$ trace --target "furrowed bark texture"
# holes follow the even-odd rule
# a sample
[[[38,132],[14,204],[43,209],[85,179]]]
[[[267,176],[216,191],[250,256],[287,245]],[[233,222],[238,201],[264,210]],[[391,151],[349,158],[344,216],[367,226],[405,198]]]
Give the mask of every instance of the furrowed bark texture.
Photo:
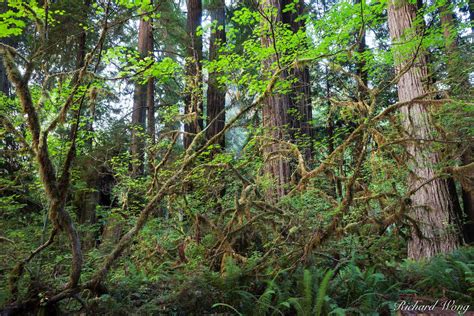
[[[311,86],[309,68],[306,66],[292,68],[289,75],[297,81],[292,85],[292,91],[289,95],[290,108],[293,109],[295,114],[289,116],[291,127],[291,134],[293,141],[301,147],[305,158],[308,162],[312,157],[312,147],[314,135],[313,129],[311,125],[312,117],[311,92]],[[296,5],[296,12],[290,11],[281,14],[283,22],[289,26],[293,33],[300,31],[305,31],[305,19],[297,20],[304,14],[305,6],[304,1],[300,0]],[[283,9],[287,5],[293,3],[293,1],[283,0]]]
[[[468,76],[465,72],[463,65],[464,61],[462,59],[457,42],[458,37],[456,33],[454,22],[454,15],[452,11],[449,0],[445,5],[440,8],[440,19],[445,41],[445,48],[447,56],[447,65],[449,84],[451,88],[450,92],[458,97],[469,100],[471,88]],[[469,180],[474,178],[474,174],[465,174],[467,181],[461,181],[462,189],[463,208],[467,221],[463,226],[463,232],[465,240],[470,243],[474,242],[474,189]],[[461,156],[461,165],[467,165],[473,162],[473,156],[474,146],[469,143]]]
[[[412,202],[410,215],[417,224],[417,228],[412,228],[411,239],[408,243],[408,256],[412,259],[428,258],[440,253],[448,253],[459,247],[459,229],[454,204],[450,194],[447,179],[436,178],[435,166],[440,162],[440,155],[426,144],[413,142],[408,144],[406,149],[410,157],[409,165],[412,170],[408,180],[409,190],[419,188],[411,197]],[[405,71],[400,77],[398,83],[398,96],[400,102],[408,101],[427,93],[424,83],[428,76],[426,60],[422,53],[408,52],[401,52],[396,45],[408,39],[406,35],[408,31],[413,35],[414,22],[416,18],[416,7],[403,0],[389,2],[388,19],[391,38],[394,43],[394,56],[398,74]],[[409,137],[417,139],[433,139],[434,131],[430,119],[429,110],[424,103],[415,103],[410,106],[405,106],[401,108],[403,126]]]
[[[288,160],[279,154],[284,148],[278,141],[288,139],[288,134],[286,130],[290,122],[288,115],[289,103],[289,96],[278,93],[272,93],[264,100],[262,113],[263,125],[265,132],[265,136],[267,143],[263,149],[264,156],[266,160],[265,165],[265,171],[271,178],[276,186],[270,190],[269,194],[271,199],[278,200],[288,192],[286,186],[290,179],[290,166]],[[267,24],[268,28],[262,35],[261,42],[263,47],[274,47],[275,43],[274,32],[275,24],[281,21],[281,2],[278,0],[265,0],[262,4],[262,9],[266,14],[268,19]],[[280,69],[277,51],[273,56],[264,61],[264,72],[271,72],[276,63]],[[282,73],[279,78],[284,79],[284,74]],[[275,10],[276,12],[269,13],[268,10]]]
[[[147,84],[146,109],[147,107],[147,128],[148,134],[150,138],[150,143],[153,144],[155,143],[155,118],[154,97],[154,80],[153,78],[149,78]]]
[[[219,74],[218,72],[210,72],[209,74],[207,96],[207,113],[208,127],[206,133],[207,138],[210,139],[224,128],[225,122],[225,97],[226,93],[225,88],[220,85],[217,81]],[[221,45],[225,43],[226,37],[224,26],[225,26],[225,2],[222,0],[215,0],[210,7],[211,22],[216,21],[216,29],[211,31],[209,53],[209,60],[212,61],[217,59],[219,54],[218,50]],[[225,135],[218,140],[218,144],[223,148],[225,145]]]
[[[149,139],[150,145],[154,145],[156,141],[155,116],[155,101],[154,97],[155,89],[155,85],[154,78],[150,77],[147,82],[146,93],[147,122],[147,131]],[[149,23],[149,29],[147,43],[147,52],[152,55],[154,51],[154,41],[153,36],[152,21],[150,18]],[[154,157],[150,152],[148,159],[148,167],[149,171],[153,170]]]
[[[148,84],[135,83],[133,107],[132,120],[131,147],[131,153],[133,161],[132,166],[132,173],[135,175],[141,175],[144,171],[144,148],[145,146],[143,134],[145,133],[146,123],[147,97]],[[143,19],[141,19],[139,24],[138,41],[138,51],[141,58],[147,57],[150,51],[150,46],[152,42],[152,31],[150,22]]]
[[[184,136],[184,147],[187,149],[192,142],[195,135],[203,129],[203,123],[202,116],[203,112],[202,93],[202,68],[201,64],[202,58],[202,36],[195,34],[201,25],[202,17],[202,0],[187,0],[187,22],[186,26],[189,42],[187,46],[186,79],[185,111],[186,119],[184,126],[185,135]]]

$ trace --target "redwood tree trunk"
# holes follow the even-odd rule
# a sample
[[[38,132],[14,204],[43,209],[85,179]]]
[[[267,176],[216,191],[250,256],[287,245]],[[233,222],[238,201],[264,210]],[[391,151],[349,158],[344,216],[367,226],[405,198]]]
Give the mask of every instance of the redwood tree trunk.
[[[186,121],[184,125],[184,147],[187,149],[192,142],[195,135],[203,129],[203,123],[202,116],[203,112],[202,95],[202,68],[201,64],[202,58],[202,37],[196,33],[201,24],[202,16],[202,0],[187,0],[187,20],[186,29],[188,36],[189,42],[187,46],[186,77],[185,111]]]
[[[217,81],[219,74],[220,73],[214,72],[209,73],[207,96],[207,112],[208,128],[206,132],[207,138],[211,138],[223,130],[225,123],[225,88],[220,86]],[[214,0],[210,7],[211,22],[216,21],[216,29],[211,31],[209,53],[209,60],[212,61],[217,59],[218,55],[218,50],[221,45],[225,43],[226,37],[224,28],[225,24],[225,0]],[[223,136],[219,139],[218,144],[223,148],[225,145],[225,137]]]
[[[440,156],[430,146],[429,142],[422,143],[414,141],[407,144],[406,150],[411,157],[409,163],[411,173],[408,182],[409,190],[416,190],[411,197],[411,207],[409,215],[416,223],[416,227],[412,228],[411,239],[408,243],[408,257],[412,259],[428,258],[439,253],[448,253],[458,248],[460,242],[459,237],[459,227],[454,204],[450,194],[447,180],[438,178],[431,180],[436,177],[435,165],[440,164]],[[397,72],[404,71],[407,64],[412,66],[400,78],[398,82],[398,95],[401,102],[408,101],[426,94],[427,89],[423,86],[428,74],[425,56],[420,53],[416,56],[396,51],[397,46],[394,44],[394,56]],[[433,138],[434,132],[426,104],[415,103],[401,108],[402,116],[402,123],[409,138],[429,140]],[[391,0],[389,4],[388,19],[390,33],[393,43],[402,42],[406,39],[404,35],[406,31],[413,28],[413,23],[416,17],[416,6],[404,0]]]
[[[147,120],[147,129],[150,145],[155,145],[155,132],[156,134],[155,125],[155,110],[154,89],[155,85],[153,77],[149,77],[147,82],[146,91],[146,98]],[[151,25],[152,21],[150,18],[149,23],[150,24],[147,41],[147,52],[152,55],[154,51],[154,45],[152,28]],[[148,159],[149,165],[149,169],[150,171],[153,165],[154,158],[150,152]]]
[[[154,80],[153,78],[149,78],[147,84],[146,104],[147,112],[147,126],[148,134],[150,139],[150,143],[153,144],[155,143],[155,118],[154,97]]]
[[[445,38],[445,47],[447,58],[447,64],[448,76],[450,87],[450,92],[455,95],[462,98],[465,97],[469,98],[469,95],[463,95],[469,92],[471,87],[468,76],[464,73],[463,62],[461,58],[457,43],[457,36],[454,23],[454,16],[450,6],[450,0],[445,5],[440,8],[440,17],[443,34]],[[468,222],[463,225],[463,231],[466,242],[474,242],[474,189],[469,185],[468,181],[461,181],[462,189],[463,209]],[[474,147],[470,143],[461,155],[461,165],[467,165],[473,161],[474,153]],[[471,178],[474,175],[464,175]]]
[[[266,143],[263,153],[266,160],[265,167],[265,171],[274,181],[275,187],[269,192],[270,198],[277,200],[284,196],[287,190],[286,186],[290,179],[290,168],[288,160],[281,156],[279,153],[283,148],[279,141],[288,139],[286,128],[290,122],[288,117],[289,99],[287,95],[272,92],[266,99],[263,105],[262,116],[265,133]],[[268,12],[268,8],[277,8],[277,13],[272,15],[268,14],[273,23],[267,23],[268,31],[262,33],[261,44],[265,47],[273,47],[274,45],[271,28],[275,26],[276,22],[281,21],[281,2],[278,0],[265,0],[262,4],[262,9]],[[264,63],[264,71],[271,75],[274,71],[272,64],[279,64],[277,51],[272,57],[267,59]],[[284,74],[281,78],[284,79]]]
[[[311,124],[312,118],[311,91],[310,75],[308,67],[304,66],[305,67],[292,69],[290,75],[297,80],[292,86],[292,91],[289,95],[290,108],[295,110],[295,115],[289,115],[291,130],[291,136],[294,142],[300,145],[303,150],[304,156],[307,161],[311,160],[314,134]],[[301,30],[305,31],[305,24],[303,19],[297,19],[304,14],[304,9],[305,5],[303,0],[300,0],[296,5],[296,12],[290,11],[282,13],[283,22],[289,25],[292,31],[295,33]],[[287,5],[293,3],[293,1],[283,0],[283,8]]]
[[[132,128],[131,151],[133,161],[132,164],[132,174],[136,176],[144,173],[144,139],[142,135],[145,131],[146,123],[147,95],[147,84],[142,84],[137,82],[135,86],[132,119]],[[139,53],[142,58],[147,56],[149,52],[150,43],[152,36],[151,23],[142,19],[139,21],[138,44],[138,49]]]

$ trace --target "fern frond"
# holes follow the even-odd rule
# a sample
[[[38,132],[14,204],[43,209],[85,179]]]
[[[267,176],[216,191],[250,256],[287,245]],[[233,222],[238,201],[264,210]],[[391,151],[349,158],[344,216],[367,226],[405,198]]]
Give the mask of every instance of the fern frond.
[[[256,315],[263,315],[267,314],[268,311],[271,306],[273,296],[276,293],[273,288],[274,288],[275,284],[273,280],[268,282],[268,285],[264,292],[258,299],[256,303],[257,303],[257,308]]]
[[[212,304],[212,308],[218,307],[220,306],[229,308],[234,311],[237,315],[242,316],[244,315],[241,313],[236,309],[232,306],[228,304],[222,303],[217,303],[213,305]]]
[[[305,269],[303,273],[303,297],[302,306],[304,311],[304,315],[309,315],[310,313],[311,308],[313,299],[313,275],[311,271],[307,269]]]
[[[292,297],[287,300],[290,305],[296,310],[298,316],[303,315],[304,315],[304,311],[299,298]]]
[[[325,300],[327,290],[328,288],[329,282],[333,276],[334,272],[334,270],[330,269],[332,270],[327,271],[319,287],[316,299],[315,310],[314,314],[317,316],[320,316],[321,314],[324,303],[324,298]]]

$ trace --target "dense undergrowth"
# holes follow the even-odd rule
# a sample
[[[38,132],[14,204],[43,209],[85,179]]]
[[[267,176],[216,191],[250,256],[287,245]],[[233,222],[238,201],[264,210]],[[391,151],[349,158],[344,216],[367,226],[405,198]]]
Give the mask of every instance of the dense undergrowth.
[[[437,300],[455,300],[457,304],[471,304],[474,293],[474,247],[464,247],[450,255],[436,257],[429,261],[420,262],[401,260],[403,247],[396,251],[395,245],[388,237],[384,237],[375,244],[367,244],[360,237],[347,237],[295,264],[282,258],[262,261],[262,253],[254,248],[246,260],[237,260],[229,256],[218,269],[206,260],[206,236],[198,243],[191,240],[181,254],[172,239],[160,246],[157,242],[160,222],[154,219],[146,227],[142,236],[126,254],[100,293],[95,293],[85,290],[78,296],[63,301],[55,307],[55,312],[66,314],[85,312],[91,315],[144,315],[171,314],[180,315],[216,313],[250,315],[389,315],[396,303],[402,300],[431,303]],[[61,242],[30,265],[22,281],[23,289],[20,297],[26,301],[32,295],[39,295],[45,302],[51,293],[67,281],[63,271],[67,266],[70,258],[61,254]],[[18,257],[27,249],[26,245],[9,243],[1,245],[8,252],[2,252],[0,306],[8,301],[7,276],[14,257]],[[89,264],[84,269],[84,278],[88,278],[93,271],[93,264],[102,258],[108,245],[88,251],[86,259]],[[53,311],[48,307],[43,313],[49,314]],[[15,239],[15,234],[10,232],[9,236]],[[171,233],[166,238],[173,238]]]
[[[406,260],[399,264],[373,265],[364,256],[354,253],[347,258],[341,259],[334,265],[333,260],[316,260],[308,267],[298,267],[294,270],[266,271],[267,273],[257,274],[247,271],[247,265],[241,266],[232,261],[227,262],[225,275],[221,276],[202,267],[184,274],[179,270],[160,273],[147,273],[131,264],[127,267],[127,273],[117,277],[108,294],[92,299],[90,303],[93,311],[98,314],[105,315],[156,314],[161,312],[183,314],[224,313],[246,315],[282,315],[286,314],[309,315],[364,315],[389,314],[399,300],[432,302],[448,297],[460,304],[471,304],[474,293],[474,250],[466,247],[449,256],[436,257],[430,262],[420,263]]]
[[[15,300],[22,302],[33,301],[45,306],[43,313],[75,314],[85,312],[89,315],[223,314],[264,315],[388,315],[400,300],[430,302],[438,300],[455,300],[459,304],[470,304],[474,293],[474,247],[464,247],[451,255],[436,257],[426,263],[406,260],[406,242],[409,237],[409,222],[403,211],[405,192],[402,179],[406,175],[397,168],[394,160],[375,152],[362,162],[350,212],[345,212],[326,191],[330,192],[331,180],[323,176],[311,180],[305,190],[285,197],[277,204],[269,202],[263,194],[272,183],[259,172],[264,162],[257,157],[258,141],[257,137],[248,142],[238,156],[226,152],[211,155],[212,150],[205,151],[181,181],[153,211],[151,218],[111,270],[101,288],[93,292],[87,289],[56,304],[46,306],[49,298],[67,283],[71,257],[66,236],[60,235],[53,244],[27,264],[18,284],[19,292]],[[172,151],[174,160],[153,179],[149,177],[132,178],[128,173],[128,155],[117,155],[104,164],[113,175],[109,205],[95,205],[96,220],[79,225],[84,251],[84,263],[81,279],[83,283],[90,279],[123,234],[133,226],[139,213],[150,198],[147,193],[152,185],[160,185],[182,162],[180,149]],[[47,240],[50,227],[39,179],[28,179],[29,162],[22,162],[23,173],[15,181],[17,194],[2,198],[0,229],[5,240],[0,243],[0,307],[15,301],[10,290],[16,264],[26,257],[33,249]],[[71,200],[66,210],[79,222],[78,212],[87,193],[94,192],[87,184],[87,161],[79,157],[75,169]],[[314,241],[318,235],[325,240],[317,245]],[[157,144],[157,151],[167,149],[161,144]],[[335,218],[339,218],[337,225],[331,228]]]
[[[47,305],[48,299],[67,283],[71,260],[67,237],[62,234],[46,249],[25,266],[25,271],[18,281],[19,292],[13,297],[11,291],[16,265],[47,240],[51,225],[47,217],[43,190],[37,178],[30,178],[28,171],[35,167],[28,161],[19,162],[22,171],[11,182],[12,194],[2,197],[0,229],[4,238],[0,244],[0,305],[32,301],[45,306],[43,314],[51,314],[52,309],[63,314],[85,313],[92,315],[210,314],[215,313],[253,315],[387,315],[400,300],[431,302],[444,299],[469,304],[474,293],[474,247],[463,247],[452,255],[436,257],[423,263],[406,260],[406,243],[409,238],[410,222],[405,212],[406,189],[403,183],[406,171],[397,169],[397,161],[381,151],[372,151],[361,163],[357,172],[348,169],[345,181],[355,178],[352,204],[349,210],[331,195],[332,179],[324,175],[310,180],[303,191],[294,190],[277,203],[268,200],[264,194],[272,184],[262,173],[263,160],[258,156],[258,130],[254,138],[250,138],[239,153],[204,151],[153,210],[149,220],[110,271],[104,283],[93,292],[88,288],[54,305]],[[73,174],[70,202],[66,209],[76,222],[81,222],[79,215],[86,205],[88,194],[98,192],[88,184],[89,169],[85,167],[90,156],[103,163],[103,167],[113,180],[108,193],[108,204],[94,206],[95,222],[86,221],[78,226],[82,241],[84,261],[81,277],[82,284],[90,280],[122,236],[135,224],[140,212],[151,198],[149,189],[160,185],[178,169],[183,160],[183,151],[176,147],[168,164],[153,177],[131,177],[128,169],[130,156],[121,153],[107,159],[98,151],[85,158],[79,156]],[[168,144],[166,140],[156,145],[156,151],[163,156]],[[383,126],[388,139],[391,129]],[[105,138],[102,146],[111,146]],[[351,146],[347,149],[351,153],[357,149]],[[296,186],[292,181],[289,191]]]

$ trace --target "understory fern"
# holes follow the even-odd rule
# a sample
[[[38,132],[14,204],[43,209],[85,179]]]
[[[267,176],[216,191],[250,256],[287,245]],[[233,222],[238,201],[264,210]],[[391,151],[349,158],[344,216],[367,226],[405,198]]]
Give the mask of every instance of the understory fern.
[[[301,285],[301,296],[288,298],[288,302],[295,310],[298,316],[318,315],[322,315],[323,310],[326,300],[325,300],[330,281],[334,274],[334,270],[329,270],[325,272],[315,294],[315,286],[317,279],[313,272],[306,268],[303,272],[303,276]]]
[[[334,270],[328,270],[324,276],[324,277],[319,286],[318,292],[317,294],[315,307],[314,314],[318,316],[322,315],[322,313],[325,301],[326,293],[328,289],[329,285],[329,283],[334,274]]]

